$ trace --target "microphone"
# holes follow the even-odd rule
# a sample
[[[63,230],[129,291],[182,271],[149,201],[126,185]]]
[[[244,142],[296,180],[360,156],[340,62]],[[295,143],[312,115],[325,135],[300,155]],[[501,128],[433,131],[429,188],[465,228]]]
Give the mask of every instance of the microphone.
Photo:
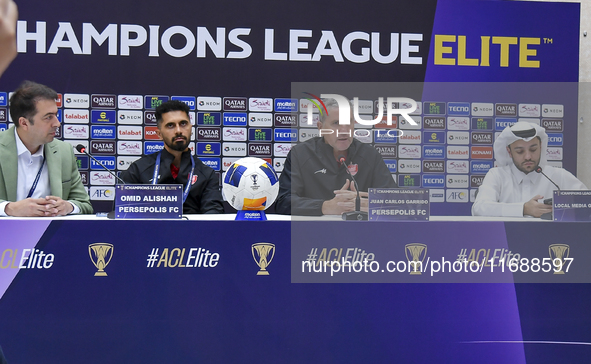
[[[75,148],[78,152],[83,153],[91,158],[110,174],[118,180],[121,184],[125,184],[126,183],[115,174],[107,168],[99,161],[86,151],[86,149],[82,144],[78,144]]]
[[[545,177],[553,184],[554,184],[559,191],[561,190],[559,186],[551,179],[545,174],[543,172],[542,167],[538,166],[535,170],[536,173],[540,173],[541,174]]]
[[[535,170],[536,173],[540,173],[541,174],[553,184],[559,191],[561,190],[559,186],[543,172],[542,167],[538,166]],[[548,220],[552,220],[553,216],[552,212],[548,212],[541,215],[541,219]],[[543,201],[546,204],[552,205],[552,198],[549,198]]]
[[[360,203],[361,199],[360,198],[359,187],[357,182],[350,171],[345,162],[346,160],[344,156],[340,155],[338,158],[339,163],[343,166],[353,182],[356,190],[355,211],[346,212],[342,214],[342,220],[357,220],[361,221],[364,220],[368,220],[368,213],[360,210]]]

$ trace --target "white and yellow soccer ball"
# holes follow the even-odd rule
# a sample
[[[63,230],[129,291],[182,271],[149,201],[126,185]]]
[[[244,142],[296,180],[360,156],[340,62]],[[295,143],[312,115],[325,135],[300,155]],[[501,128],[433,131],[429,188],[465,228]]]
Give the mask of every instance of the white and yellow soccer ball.
[[[259,158],[248,157],[242,158],[234,162],[223,175],[222,193],[225,199],[231,206],[237,210],[264,210],[271,206],[277,197],[279,189],[278,177],[273,168],[269,163],[264,160]]]

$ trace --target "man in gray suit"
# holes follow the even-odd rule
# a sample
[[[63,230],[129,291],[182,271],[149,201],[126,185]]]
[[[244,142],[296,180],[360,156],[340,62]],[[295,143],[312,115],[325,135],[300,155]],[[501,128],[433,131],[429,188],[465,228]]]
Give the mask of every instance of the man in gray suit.
[[[87,192],[82,184],[75,157],[71,145],[54,139],[59,123],[57,116],[58,110],[55,100],[58,94],[49,87],[26,80],[14,93],[10,99],[10,113],[14,126],[0,133],[0,216],[56,216],[81,213],[93,213]]]

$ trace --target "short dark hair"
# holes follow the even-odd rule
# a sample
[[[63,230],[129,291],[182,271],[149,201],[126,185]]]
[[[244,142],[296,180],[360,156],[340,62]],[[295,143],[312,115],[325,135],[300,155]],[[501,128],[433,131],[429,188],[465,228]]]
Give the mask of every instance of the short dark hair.
[[[159,129],[162,121],[162,115],[169,112],[174,111],[182,111],[186,113],[188,118],[190,109],[188,105],[178,100],[171,100],[166,102],[165,102],[160,105],[156,108],[155,115],[157,123]]]
[[[36,104],[39,100],[56,100],[58,97],[57,92],[47,86],[31,81],[24,81],[13,94],[10,99],[10,115],[16,127],[20,126],[19,125],[18,121],[20,117],[26,117],[32,124],[33,122],[32,117],[37,113]]]

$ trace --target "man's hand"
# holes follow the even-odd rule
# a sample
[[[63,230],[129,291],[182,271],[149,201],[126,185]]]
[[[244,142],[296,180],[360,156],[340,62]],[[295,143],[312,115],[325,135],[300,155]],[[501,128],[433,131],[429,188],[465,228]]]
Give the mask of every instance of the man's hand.
[[[5,70],[16,56],[17,55],[16,36],[16,26],[18,15],[17,7],[13,0],[0,0],[0,77]]]
[[[73,211],[73,207],[71,203],[56,196],[47,196],[45,199],[50,202],[47,211],[51,212],[50,216],[62,216],[67,215]]]
[[[322,213],[325,215],[339,215],[345,212],[354,211],[355,209],[355,201],[357,193],[354,187],[354,183],[352,183],[347,179],[342,188],[334,191],[335,195],[333,199],[325,201],[322,206]],[[361,198],[361,211],[368,211],[368,202],[367,198]],[[360,197],[367,197],[367,192],[360,192]]]
[[[8,216],[23,217],[38,217],[51,216],[48,211],[51,202],[43,198],[38,198],[36,199],[30,198],[29,198],[15,202],[8,203],[5,207],[5,212]]]
[[[529,215],[537,218],[541,217],[542,214],[547,213],[552,211],[552,205],[547,205],[543,203],[540,203],[536,200],[543,199],[543,195],[536,195],[530,200],[524,204],[523,211],[523,216]]]

